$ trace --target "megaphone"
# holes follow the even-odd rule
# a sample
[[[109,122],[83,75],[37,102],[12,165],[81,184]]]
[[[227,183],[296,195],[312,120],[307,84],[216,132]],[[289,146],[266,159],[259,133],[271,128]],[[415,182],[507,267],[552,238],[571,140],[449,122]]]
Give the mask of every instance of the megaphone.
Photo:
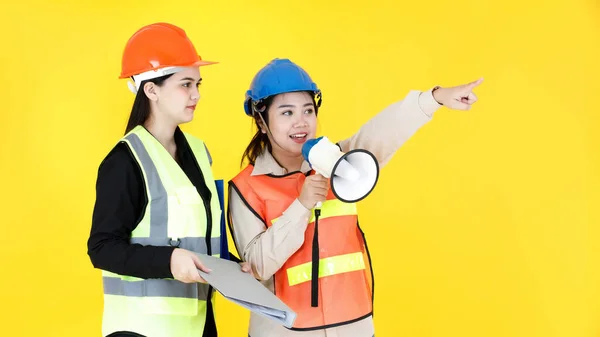
[[[371,193],[377,183],[379,175],[379,165],[374,155],[369,151],[362,149],[355,149],[346,153],[342,152],[338,146],[334,144],[326,137],[321,137],[309,140],[303,145],[302,152],[303,157],[311,166],[315,171],[325,177],[330,179],[330,187],[335,197],[341,201],[348,203],[353,203],[362,200]]]

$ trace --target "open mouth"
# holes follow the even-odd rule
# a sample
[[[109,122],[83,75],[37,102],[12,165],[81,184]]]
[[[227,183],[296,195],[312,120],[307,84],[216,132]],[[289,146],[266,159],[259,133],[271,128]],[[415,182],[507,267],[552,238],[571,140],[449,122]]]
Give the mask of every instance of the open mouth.
[[[307,133],[296,133],[298,134],[293,134],[289,136],[290,138],[295,139],[305,139],[307,137]]]
[[[301,143],[305,142],[308,134],[306,133],[297,133],[289,136],[293,141],[297,143]]]

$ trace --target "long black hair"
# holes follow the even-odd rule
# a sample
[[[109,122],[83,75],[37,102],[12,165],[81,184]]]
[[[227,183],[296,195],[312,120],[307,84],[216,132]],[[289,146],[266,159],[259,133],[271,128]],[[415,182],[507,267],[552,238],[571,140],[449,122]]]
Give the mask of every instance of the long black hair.
[[[267,134],[262,132],[260,126],[262,121],[258,114],[260,114],[267,125],[263,127],[267,128],[269,123],[268,112],[275,96],[269,96],[261,101],[258,105],[258,109],[254,109],[252,100],[248,103],[253,114],[254,122],[257,130],[242,156],[240,163],[241,167],[246,159],[250,165],[254,165],[256,158],[266,150],[271,151],[271,145]]]
[[[158,86],[162,86],[165,80],[172,76],[172,74],[144,81],[140,83],[132,108],[128,122],[126,127],[125,134],[129,133],[134,128],[139,125],[143,125],[147,120],[150,114],[150,105],[149,100],[144,91],[143,88],[146,83],[151,82]]]
[[[261,132],[260,122],[262,122],[260,115],[264,119],[265,127],[269,127],[268,112],[275,96],[270,96],[264,99],[263,99],[256,105],[257,109],[252,108],[254,107],[253,101],[248,102],[250,108],[253,113],[254,122],[257,128],[257,130],[244,152],[241,159],[240,165],[243,166],[245,160],[247,160],[250,165],[254,165],[256,160],[265,150],[270,152],[272,149],[267,133]],[[315,109],[315,113],[317,116],[319,107],[315,100],[314,93],[309,91],[303,91],[309,94],[312,99]]]

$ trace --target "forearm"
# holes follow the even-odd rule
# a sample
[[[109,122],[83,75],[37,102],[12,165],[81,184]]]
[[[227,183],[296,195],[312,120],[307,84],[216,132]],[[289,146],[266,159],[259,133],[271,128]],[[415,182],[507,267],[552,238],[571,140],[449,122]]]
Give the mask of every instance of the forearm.
[[[357,133],[351,137],[339,143],[342,151],[346,152],[358,148],[367,150],[374,154],[379,163],[380,167],[385,166],[399,148],[423,126],[431,120],[433,114],[440,106],[434,99],[431,91],[424,92],[412,91],[403,100],[392,104],[388,106],[378,114],[363,125]]]
[[[96,198],[92,218],[92,224],[88,241],[88,255],[94,267],[122,275],[144,278],[172,278],[170,267],[171,254],[174,248],[167,246],[163,247],[145,246],[130,243],[131,233],[135,230],[147,203],[143,181],[141,174],[125,145],[119,145],[107,157],[99,169],[96,187]]]
[[[251,264],[256,277],[262,280],[268,280],[286,262],[288,258],[298,250],[304,242],[304,235],[311,213],[296,199],[281,216],[269,227],[250,210],[246,206],[234,190],[230,194],[230,218],[234,239],[243,259]]]
[[[175,247],[165,246],[145,246],[137,244],[132,244],[120,237],[115,236],[108,233],[97,233],[91,235],[88,244],[88,254],[94,267],[117,274],[147,279],[152,278],[173,278],[170,268],[170,261],[171,255]]]
[[[264,232],[260,234],[246,246],[244,253],[244,257],[253,265],[258,276],[261,280],[266,280],[273,276],[283,265],[304,243],[305,231],[307,227],[310,214],[310,212],[296,199],[283,215],[270,227]]]

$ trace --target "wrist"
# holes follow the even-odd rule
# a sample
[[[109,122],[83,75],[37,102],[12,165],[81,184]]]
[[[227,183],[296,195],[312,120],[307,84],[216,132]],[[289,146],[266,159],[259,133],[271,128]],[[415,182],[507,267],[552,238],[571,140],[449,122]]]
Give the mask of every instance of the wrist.
[[[181,249],[173,247],[172,252],[171,250],[170,262],[172,263],[174,258],[179,254],[179,252]]]
[[[299,198],[296,198],[291,204],[284,212],[284,215],[286,219],[302,219],[306,218],[307,222],[310,215],[311,213],[309,208],[308,208],[301,202]]]
[[[435,86],[432,90],[432,95],[434,99],[438,104],[443,105],[442,100],[443,102],[442,95],[445,89],[439,86]]]
[[[301,198],[298,198],[299,203],[307,210],[310,210],[312,208],[309,204],[308,206],[308,202],[304,200],[300,197]]]

